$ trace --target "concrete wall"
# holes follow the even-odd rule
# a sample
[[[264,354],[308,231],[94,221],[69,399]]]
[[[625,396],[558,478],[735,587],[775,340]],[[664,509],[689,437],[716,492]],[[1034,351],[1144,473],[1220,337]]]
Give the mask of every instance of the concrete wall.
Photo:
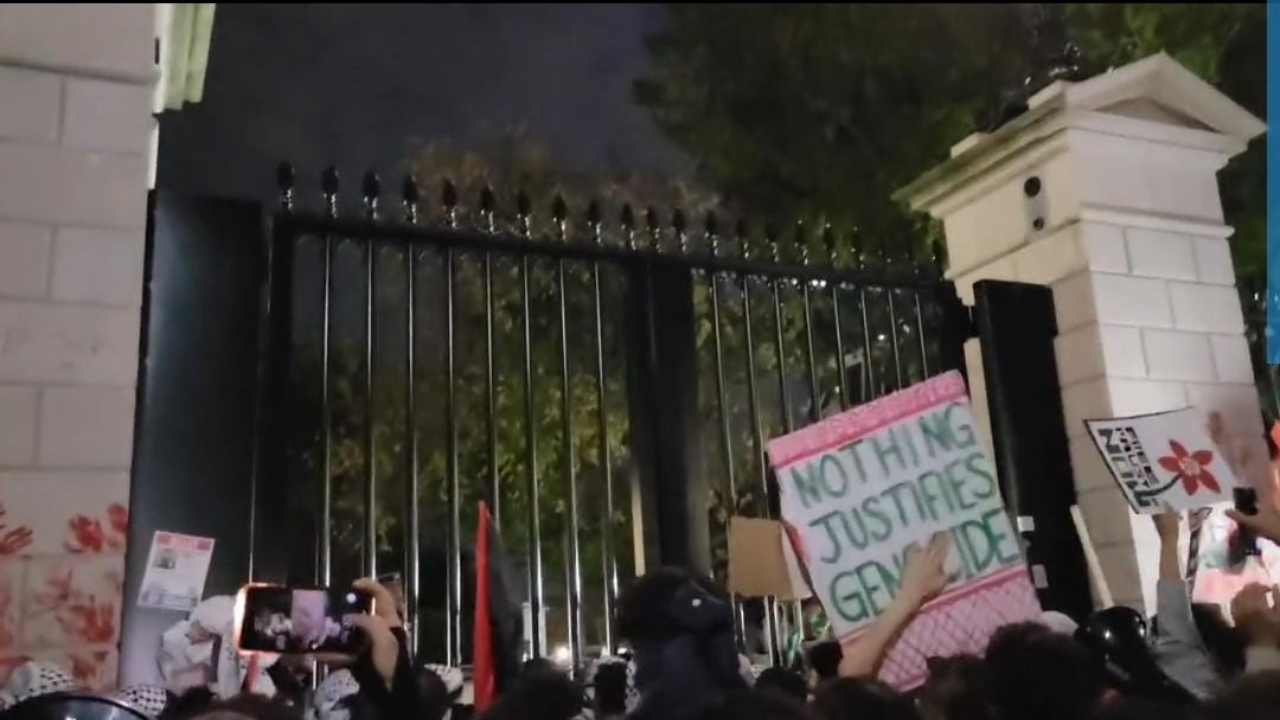
[[[151,143],[155,6],[151,4],[60,5],[0,4],[0,508],[0,679],[27,657],[57,661],[91,687],[114,684],[120,610],[144,258],[144,232]]]

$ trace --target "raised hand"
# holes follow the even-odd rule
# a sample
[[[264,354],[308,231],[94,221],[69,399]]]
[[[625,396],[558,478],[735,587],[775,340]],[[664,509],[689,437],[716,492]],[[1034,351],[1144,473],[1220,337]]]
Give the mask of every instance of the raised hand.
[[[913,547],[909,552],[902,580],[900,593],[918,604],[922,604],[943,590],[951,580],[943,568],[950,548],[950,536],[945,533],[936,533],[925,548]]]

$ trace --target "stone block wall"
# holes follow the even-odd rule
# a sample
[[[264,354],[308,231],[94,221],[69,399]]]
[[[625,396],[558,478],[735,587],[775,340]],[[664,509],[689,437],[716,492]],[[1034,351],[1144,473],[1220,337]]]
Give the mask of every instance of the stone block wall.
[[[54,660],[92,687],[114,684],[138,363],[148,181],[153,120],[155,6],[151,4],[0,4],[0,679],[26,658]]]

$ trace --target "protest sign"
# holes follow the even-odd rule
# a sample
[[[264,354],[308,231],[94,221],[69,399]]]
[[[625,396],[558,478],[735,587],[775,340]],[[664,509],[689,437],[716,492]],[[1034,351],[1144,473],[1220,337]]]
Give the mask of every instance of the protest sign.
[[[781,601],[803,600],[812,596],[800,569],[784,525],[776,520],[740,517],[730,518],[729,537],[729,560],[728,583],[730,592],[743,597],[773,597]]]
[[[946,568],[952,579],[947,588],[922,609],[886,656],[880,678],[901,689],[915,687],[927,676],[926,657],[982,652],[991,634],[1002,625],[1034,617],[1041,611],[1020,553],[1019,539],[1003,507],[990,458],[977,438],[963,380],[958,372],[950,372],[770,442],[769,455],[778,480],[783,519],[797,530],[797,549],[840,642],[850,644],[887,609],[897,591],[908,551],[914,546],[924,546],[935,532],[948,532],[952,540]]]
[[[1209,436],[1208,419],[1204,412],[1191,408],[1133,417],[1085,421],[1089,434],[1132,509],[1139,514],[1154,514],[1168,510],[1178,511],[1199,508],[1231,500],[1231,490],[1237,484],[1232,470]]]

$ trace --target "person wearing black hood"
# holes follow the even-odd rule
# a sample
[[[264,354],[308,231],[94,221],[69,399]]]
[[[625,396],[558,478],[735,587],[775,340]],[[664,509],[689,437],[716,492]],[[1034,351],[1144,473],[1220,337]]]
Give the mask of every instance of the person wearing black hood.
[[[711,581],[697,577],[682,569],[666,568],[651,572],[640,578],[618,599],[618,624],[620,636],[630,642],[634,652],[635,684],[641,699],[631,717],[641,720],[688,720],[721,703],[732,693],[746,689],[747,685],[740,673],[739,657],[733,637],[732,611],[729,601]]]

